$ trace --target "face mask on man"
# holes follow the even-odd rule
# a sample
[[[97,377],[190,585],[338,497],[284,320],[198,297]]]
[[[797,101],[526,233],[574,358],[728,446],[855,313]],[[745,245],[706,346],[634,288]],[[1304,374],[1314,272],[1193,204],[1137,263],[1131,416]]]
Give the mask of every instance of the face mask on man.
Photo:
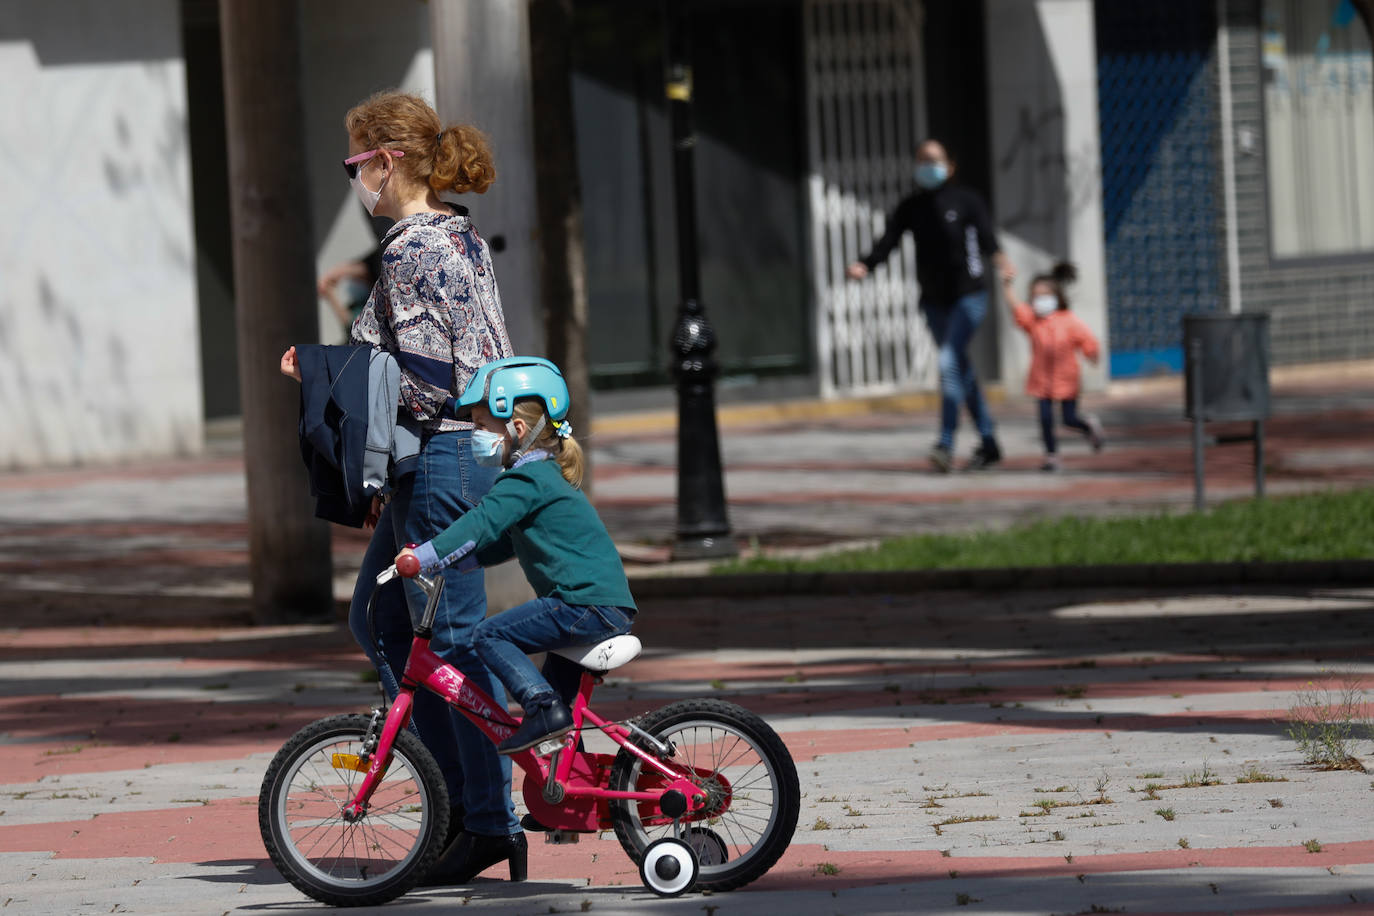
[[[482,429],[473,429],[471,444],[474,460],[477,464],[486,467],[503,467],[505,456],[505,436]]]
[[[948,178],[948,166],[941,162],[921,162],[916,165],[914,172],[914,177],[918,186],[926,190],[932,190],[942,185]]]
[[[1042,318],[1048,316],[1058,309],[1059,305],[1058,297],[1050,294],[1038,295],[1032,298],[1031,306],[1035,315]]]

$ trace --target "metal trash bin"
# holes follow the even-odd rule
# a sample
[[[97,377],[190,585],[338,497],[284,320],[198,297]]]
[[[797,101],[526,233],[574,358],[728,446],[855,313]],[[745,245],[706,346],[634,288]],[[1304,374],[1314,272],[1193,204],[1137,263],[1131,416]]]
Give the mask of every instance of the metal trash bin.
[[[1264,442],[1263,421],[1270,414],[1269,359],[1269,314],[1262,312],[1240,314],[1190,315],[1183,317],[1183,345],[1185,364],[1185,417],[1194,423],[1195,509],[1205,508],[1204,492],[1203,427],[1206,421],[1253,421],[1253,434],[1218,438],[1218,443],[1250,441],[1254,444],[1256,497],[1264,496]]]
[[[1185,417],[1196,420],[1195,412],[1200,405],[1203,420],[1216,421],[1261,420],[1268,417],[1270,410],[1269,372],[1269,314],[1260,312],[1234,315],[1190,315],[1183,318],[1185,366]],[[1201,391],[1194,390],[1200,383]]]

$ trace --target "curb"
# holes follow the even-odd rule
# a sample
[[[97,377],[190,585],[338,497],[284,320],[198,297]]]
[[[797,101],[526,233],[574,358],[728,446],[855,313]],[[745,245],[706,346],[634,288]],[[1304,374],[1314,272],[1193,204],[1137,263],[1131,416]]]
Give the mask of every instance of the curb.
[[[632,589],[636,598],[755,597],[775,595],[912,593],[939,590],[1002,591],[1120,587],[1162,588],[1255,585],[1374,585],[1374,560],[1348,560],[1340,561],[1241,562],[1170,564],[1133,564],[1090,566],[976,568],[853,572],[792,572],[632,578]]]
[[[845,418],[876,413],[930,413],[938,410],[941,402],[939,391],[919,391],[876,395],[861,395],[833,398],[809,398],[760,402],[746,402],[718,405],[715,410],[719,427],[763,426],[821,419]],[[679,411],[675,408],[651,410],[629,411],[594,416],[590,422],[591,433],[610,435],[664,433],[676,431]],[[1001,405],[1008,400],[1006,388],[1000,381],[983,384],[984,399],[990,404]]]

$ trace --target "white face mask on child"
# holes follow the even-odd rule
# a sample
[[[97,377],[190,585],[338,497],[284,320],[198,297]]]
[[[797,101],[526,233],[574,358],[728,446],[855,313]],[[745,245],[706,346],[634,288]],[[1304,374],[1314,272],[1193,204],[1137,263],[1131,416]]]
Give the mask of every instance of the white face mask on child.
[[[1058,297],[1051,295],[1040,295],[1032,298],[1031,306],[1035,315],[1042,318],[1051,314],[1059,308],[1059,302]]]

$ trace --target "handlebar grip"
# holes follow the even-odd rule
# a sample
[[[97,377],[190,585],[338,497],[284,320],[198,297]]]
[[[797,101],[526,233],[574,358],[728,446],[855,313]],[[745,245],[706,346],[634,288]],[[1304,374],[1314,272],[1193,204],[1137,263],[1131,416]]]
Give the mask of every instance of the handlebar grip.
[[[413,578],[419,574],[421,569],[420,562],[417,557],[412,554],[408,554],[402,556],[397,559],[396,564],[397,571],[404,577],[409,578]]]

